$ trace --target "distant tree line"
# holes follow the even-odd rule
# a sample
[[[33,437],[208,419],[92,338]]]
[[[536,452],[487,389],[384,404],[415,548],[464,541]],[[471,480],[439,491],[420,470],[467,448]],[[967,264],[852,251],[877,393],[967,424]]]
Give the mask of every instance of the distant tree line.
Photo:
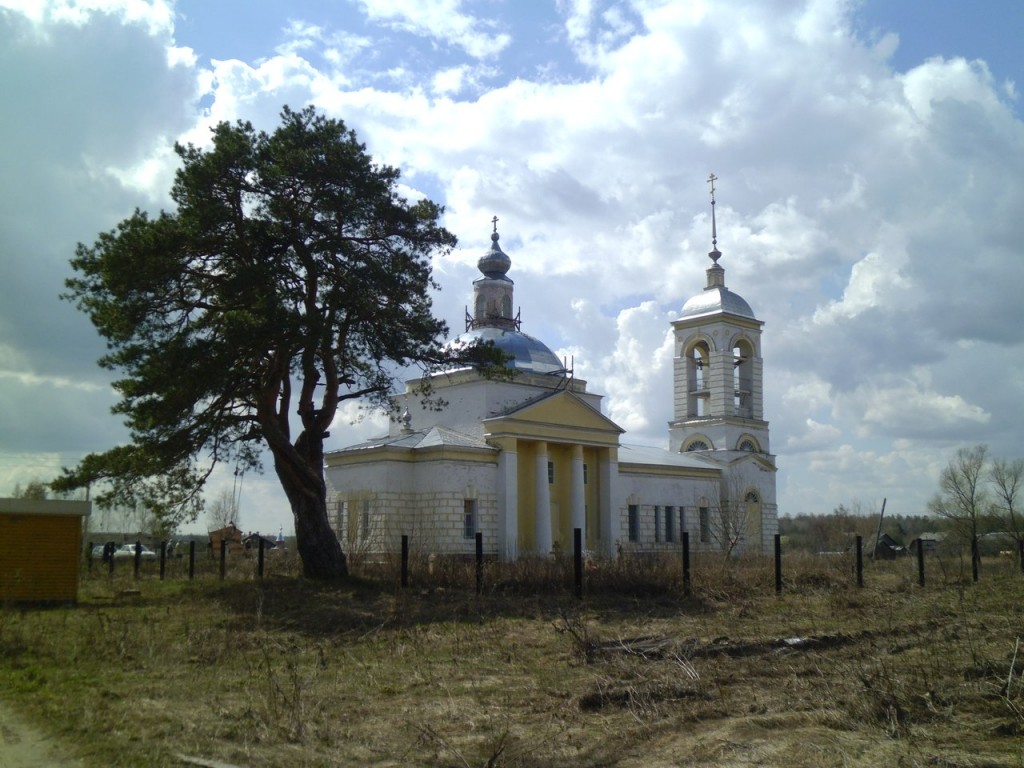
[[[878,531],[879,510],[864,510],[859,503],[848,506],[841,504],[828,513],[816,514],[804,514],[791,517],[779,517],[779,532],[784,537],[786,549],[805,551],[814,553],[847,551],[854,545],[855,537],[860,535],[865,544],[875,536]],[[887,514],[884,515],[881,532],[889,536],[900,545],[907,546],[921,534],[931,532],[943,532],[946,527],[943,522],[929,515]]]
[[[978,539],[980,555],[1010,548],[1024,539],[1024,460],[992,457],[986,445],[958,449],[940,475],[938,490],[928,504],[928,514],[911,515],[886,513],[882,521],[881,533],[889,536],[898,544],[907,546],[925,532],[943,534],[950,548],[969,548],[971,541]],[[786,541],[787,548],[815,552],[847,551],[858,534],[866,542],[878,532],[879,513],[877,509],[866,510],[856,503],[849,507],[841,504],[830,513],[780,517],[779,530]]]

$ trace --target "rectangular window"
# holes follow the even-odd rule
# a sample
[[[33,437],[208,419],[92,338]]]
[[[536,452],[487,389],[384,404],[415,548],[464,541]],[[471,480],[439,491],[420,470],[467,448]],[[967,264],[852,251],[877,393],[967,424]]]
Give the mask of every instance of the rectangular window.
[[[547,463],[548,481],[549,484],[553,484],[555,474],[554,463],[550,461]]]
[[[360,538],[364,541],[369,538],[370,520],[370,500],[363,500],[362,505],[362,515],[360,531]]]
[[[659,544],[662,540],[662,526],[661,507],[655,504],[654,509],[654,524],[655,542]]]
[[[700,542],[707,543],[711,541],[710,520],[709,508],[702,506],[699,510]]]
[[[632,504],[628,506],[628,541],[633,542],[637,542],[639,538],[639,529],[638,506]]]
[[[343,500],[338,500],[337,505],[335,527],[340,539],[345,529],[345,520],[346,502]]]
[[[674,542],[675,538],[675,506],[665,506],[665,542]]]
[[[464,539],[474,539],[477,531],[477,504],[476,500],[466,499],[464,502]]]
[[[588,485],[588,465],[585,463],[583,463],[583,481],[584,485]]]

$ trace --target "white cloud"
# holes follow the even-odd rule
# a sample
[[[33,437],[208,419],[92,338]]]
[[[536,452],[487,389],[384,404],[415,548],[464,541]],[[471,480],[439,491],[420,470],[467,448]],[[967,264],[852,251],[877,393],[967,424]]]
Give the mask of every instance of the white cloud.
[[[983,63],[950,57],[925,60],[905,73],[894,71],[895,33],[861,41],[851,29],[853,6],[843,0],[602,3],[583,0],[559,3],[561,38],[538,30],[495,5],[486,20],[474,5],[456,2],[361,2],[366,26],[324,18],[271,20],[281,34],[263,54],[244,61],[210,48],[201,59],[175,26],[174,5],[157,2],[0,2],[0,73],[13,120],[0,121],[0,172],[20,182],[5,189],[0,212],[2,252],[19,255],[0,289],[1,398],[31,412],[51,435],[113,439],[121,434],[115,418],[105,417],[110,381],[93,363],[103,347],[73,308],[57,300],[75,241],[89,241],[137,206],[167,199],[175,137],[205,145],[215,122],[243,118],[272,129],[282,105],[315,104],[354,127],[377,160],[401,167],[410,198],[426,193],[448,205],[445,222],[466,246],[438,266],[444,284],[435,306],[458,332],[479,253],[487,247],[491,216],[497,214],[526,330],[568,356],[633,442],[664,442],[672,408],[670,321],[689,296],[702,290],[710,240],[707,173],[719,176],[718,231],[728,285],[747,299],[765,325],[766,413],[779,457],[781,509],[795,513],[869,495],[899,494],[911,508],[929,495],[942,460],[961,442],[992,442],[995,455],[1019,454],[1024,373],[1019,287],[1023,283],[1024,127],[1013,110],[1012,83]],[[33,404],[22,376],[45,383],[82,382],[97,389],[53,413]],[[383,430],[382,421],[335,428],[336,445]],[[558,78],[534,77],[559,56]]]
[[[495,56],[511,43],[511,37],[504,33],[491,33],[484,30],[491,24],[461,11],[462,0],[360,0],[368,17],[406,31],[428,36],[440,43],[458,45],[472,57],[480,59]]]

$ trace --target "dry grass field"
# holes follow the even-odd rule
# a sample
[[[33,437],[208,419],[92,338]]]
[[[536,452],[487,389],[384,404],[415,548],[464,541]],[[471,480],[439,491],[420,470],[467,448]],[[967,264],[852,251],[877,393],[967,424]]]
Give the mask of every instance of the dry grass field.
[[[487,566],[483,595],[475,595],[472,567],[452,564],[429,576],[417,567],[409,589],[399,590],[394,568],[367,569],[343,586],[306,583],[279,564],[262,583],[243,572],[188,581],[95,572],[84,579],[77,608],[0,611],[0,698],[85,766],[384,766],[926,766],[955,767],[1024,766],[1024,576],[1014,561],[985,562],[979,584],[964,578],[962,564],[929,559],[927,585],[920,589],[914,562],[867,563],[864,588],[855,586],[850,560],[842,558],[786,558],[783,594],[775,595],[771,563],[695,559],[692,596],[682,596],[677,560],[624,561],[589,572],[584,600],[573,598],[571,566],[554,563]]]

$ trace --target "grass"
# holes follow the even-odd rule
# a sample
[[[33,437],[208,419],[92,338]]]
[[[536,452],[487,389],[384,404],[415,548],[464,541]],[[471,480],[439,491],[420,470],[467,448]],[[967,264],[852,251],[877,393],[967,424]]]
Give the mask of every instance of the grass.
[[[88,765],[167,766],[181,753],[243,766],[425,765],[430,766],[878,766],[1024,766],[1024,577],[1013,563],[986,563],[978,585],[965,580],[959,564],[929,562],[929,583],[921,589],[912,563],[868,563],[863,590],[856,588],[848,560],[786,558],[784,592],[776,596],[771,562],[695,559],[692,596],[683,596],[677,561],[670,559],[601,564],[589,573],[584,600],[572,597],[571,563],[489,564],[482,596],[475,595],[472,565],[415,563],[411,588],[401,591],[390,563],[336,586],[309,583],[294,575],[294,564],[278,562],[261,583],[242,567],[222,582],[212,572],[193,582],[131,577],[130,570],[86,577],[77,608],[0,612],[0,685],[11,705],[50,729],[61,744]]]

